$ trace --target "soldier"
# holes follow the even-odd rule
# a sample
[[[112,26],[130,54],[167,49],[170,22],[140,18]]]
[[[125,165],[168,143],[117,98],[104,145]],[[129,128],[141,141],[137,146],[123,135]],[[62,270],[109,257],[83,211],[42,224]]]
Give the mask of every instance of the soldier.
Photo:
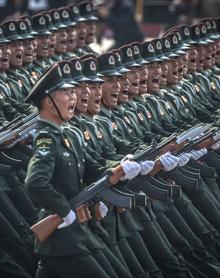
[[[74,132],[67,128],[63,129],[61,125],[73,117],[76,100],[75,92],[72,89],[73,85],[66,83],[62,77],[60,67],[55,63],[36,84],[27,99],[34,102],[39,109],[40,116],[39,125],[35,140],[34,155],[29,165],[26,182],[27,187],[30,192],[41,204],[45,209],[42,216],[43,217],[50,211],[58,214],[63,218],[63,222],[50,238],[43,243],[37,242],[36,249],[48,266],[60,277],[68,277],[72,275],[83,277],[109,277],[106,271],[98,263],[94,258],[89,248],[98,249],[102,248],[101,244],[92,233],[87,224],[80,225],[76,219],[76,215],[69,205],[68,201],[80,191],[83,185],[82,180],[84,173],[84,166],[86,176],[89,182],[102,173],[104,168],[89,156],[85,153],[82,138]],[[136,175],[140,169],[138,164],[134,162],[126,162],[125,177],[131,178]],[[126,270],[120,277],[131,277]],[[74,180],[77,184],[72,184]],[[54,170],[58,167],[59,171]],[[38,182],[43,179],[44,182]],[[56,150],[60,150],[58,154]],[[43,172],[40,170],[44,168]],[[45,195],[45,188],[47,192]]]

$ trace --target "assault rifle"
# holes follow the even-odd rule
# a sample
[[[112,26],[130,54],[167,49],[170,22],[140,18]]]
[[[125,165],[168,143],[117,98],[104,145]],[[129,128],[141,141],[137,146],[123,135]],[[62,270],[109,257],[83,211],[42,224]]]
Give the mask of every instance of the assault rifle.
[[[127,196],[116,191],[112,191],[110,187],[116,184],[124,174],[122,167],[120,165],[113,169],[111,174],[105,176],[84,189],[75,197],[69,201],[72,208],[76,213],[77,217],[79,223],[83,223],[87,221],[91,218],[88,208],[89,204],[93,199],[98,197],[108,202],[113,205],[123,208],[132,208],[137,199],[134,200],[129,194]],[[32,231],[36,236],[39,241],[43,241],[47,239],[57,228],[63,221],[61,217],[57,215],[49,215],[31,227]],[[176,133],[170,137],[157,146],[150,147],[146,150],[140,152],[134,156],[134,161],[140,162],[145,160],[150,159],[166,152],[176,147],[180,144],[184,144],[184,142],[176,143]]]
[[[20,120],[19,123],[12,124],[8,126],[5,130],[0,133],[0,147],[1,149],[7,147],[11,145],[15,145],[17,142],[21,141],[24,137],[24,135],[28,135],[29,132],[34,129],[37,123],[37,121],[38,117],[36,113],[34,113]]]

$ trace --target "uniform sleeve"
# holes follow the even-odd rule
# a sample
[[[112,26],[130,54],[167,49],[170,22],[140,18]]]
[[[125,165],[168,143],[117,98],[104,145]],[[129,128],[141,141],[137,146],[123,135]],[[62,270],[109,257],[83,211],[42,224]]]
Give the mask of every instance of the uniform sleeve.
[[[49,134],[45,132],[37,135],[34,146],[34,152],[29,164],[27,174],[25,185],[28,190],[33,197],[40,203],[43,208],[48,209],[62,217],[66,216],[69,212],[71,208],[65,197],[56,190],[51,183],[53,177],[56,161],[56,150],[58,147],[56,142],[56,138]]]

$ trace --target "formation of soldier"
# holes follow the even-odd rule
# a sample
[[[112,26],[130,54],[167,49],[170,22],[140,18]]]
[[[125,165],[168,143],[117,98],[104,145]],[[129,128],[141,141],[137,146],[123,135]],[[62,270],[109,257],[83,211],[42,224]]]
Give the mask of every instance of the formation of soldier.
[[[128,277],[220,277],[220,158],[220,141],[198,148],[186,148],[182,151],[175,151],[171,148],[160,156],[142,156],[148,148],[156,148],[166,140],[176,134],[182,136],[200,128],[220,125],[219,113],[220,95],[220,20],[216,18],[203,19],[193,26],[182,25],[171,29],[161,38],[141,43],[136,42],[100,55],[94,52],[90,46],[95,39],[97,17],[90,2],[83,2],[77,6],[73,5],[43,12],[31,17],[24,16],[15,21],[7,21],[0,25],[0,89],[1,119],[0,140],[1,144],[0,161],[0,176],[1,182],[0,201],[0,272],[3,277],[36,277]],[[81,224],[76,210],[70,206],[70,201],[91,184],[103,177],[113,175],[119,164],[122,175],[117,178],[110,195],[118,196],[119,205],[115,205],[117,197],[111,203],[98,196],[87,204],[87,221]],[[46,240],[37,240],[30,228],[39,220],[56,213],[61,221],[54,232]],[[120,200],[131,200],[135,195],[136,203],[127,208],[120,204]],[[99,217],[94,212],[98,207]],[[161,169],[156,171],[159,162]]]

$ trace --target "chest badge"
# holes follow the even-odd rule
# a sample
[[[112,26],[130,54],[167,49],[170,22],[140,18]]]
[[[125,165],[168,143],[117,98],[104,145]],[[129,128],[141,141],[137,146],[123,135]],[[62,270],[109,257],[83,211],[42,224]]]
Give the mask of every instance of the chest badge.
[[[130,121],[128,117],[126,116],[125,115],[124,119],[127,124],[130,124]]]
[[[184,102],[187,103],[187,100],[185,96],[183,94],[181,97]]]
[[[216,86],[213,80],[211,83],[211,88],[215,91],[216,90]]]
[[[138,113],[138,116],[139,120],[143,122],[144,120],[143,115],[140,113]]]
[[[21,80],[18,80],[18,84],[21,89],[23,85]]]
[[[65,138],[64,141],[65,146],[69,148],[70,146],[70,144],[67,138]]]
[[[63,156],[68,157],[71,155],[69,153],[65,151],[64,153],[63,151]]]
[[[88,131],[84,131],[84,136],[86,140],[89,140],[90,138],[90,133]]]
[[[103,137],[101,132],[100,132],[98,129],[96,133],[97,137],[97,138],[101,139]]]
[[[147,115],[148,119],[151,119],[152,116],[150,111],[147,111]]]
[[[112,128],[116,130],[117,130],[117,126],[115,122],[112,122]]]
[[[196,84],[195,83],[194,87],[197,93],[201,92],[200,91],[200,89],[198,85]]]
[[[49,154],[49,151],[47,150],[40,150],[38,151],[40,155],[41,154],[43,156],[45,156]]]

